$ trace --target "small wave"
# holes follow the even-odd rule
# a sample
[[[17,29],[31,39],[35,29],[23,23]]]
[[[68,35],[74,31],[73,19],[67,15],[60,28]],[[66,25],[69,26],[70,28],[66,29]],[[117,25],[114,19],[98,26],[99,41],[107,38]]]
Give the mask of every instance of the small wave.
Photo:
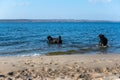
[[[43,50],[41,48],[38,48],[34,49],[28,49],[15,51],[7,52],[1,52],[0,54],[7,55],[8,54],[12,54],[10,55],[14,54],[18,54],[22,53],[20,54],[24,53],[22,54],[27,53],[31,53],[32,51],[36,51]]]
[[[91,46],[89,47],[84,47],[80,48],[80,52],[85,53],[94,53],[99,52],[104,53],[104,52],[108,53],[108,51],[109,47],[103,48],[101,48],[97,46]]]
[[[26,35],[28,36],[23,36],[15,38],[15,40],[18,39],[18,40],[22,40],[27,38],[31,38],[40,37],[40,35]]]
[[[37,38],[42,36],[40,35],[21,35],[20,37],[12,36],[0,36],[0,41],[7,41],[20,40],[24,40],[32,38],[36,38],[35,37]]]
[[[12,42],[6,42],[0,43],[0,46],[10,46],[22,44],[26,43],[26,41],[16,41]]]
[[[0,36],[0,41],[6,41],[13,40],[14,39],[15,41],[14,37],[12,36]]]

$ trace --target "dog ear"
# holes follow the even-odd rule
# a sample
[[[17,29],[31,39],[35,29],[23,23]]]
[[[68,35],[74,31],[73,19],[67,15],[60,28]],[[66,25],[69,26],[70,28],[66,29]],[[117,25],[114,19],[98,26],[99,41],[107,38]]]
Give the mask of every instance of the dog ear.
[[[104,35],[103,34],[99,34],[99,37],[104,37]]]
[[[49,39],[53,37],[49,36],[46,38]]]

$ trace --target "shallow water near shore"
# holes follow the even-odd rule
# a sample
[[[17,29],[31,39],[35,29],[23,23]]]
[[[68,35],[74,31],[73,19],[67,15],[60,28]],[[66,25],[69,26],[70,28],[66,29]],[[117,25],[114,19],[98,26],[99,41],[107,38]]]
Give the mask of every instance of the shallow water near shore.
[[[74,51],[78,53],[77,54],[83,53],[86,54],[93,54],[106,53],[104,54],[111,53],[120,53],[120,23],[116,22],[0,22],[0,56],[16,56],[35,55],[45,55],[46,53],[57,52],[64,52],[72,50],[76,50]],[[108,38],[109,42],[109,47],[107,48],[99,48],[97,45],[99,41],[98,36],[98,35],[102,33]],[[47,39],[46,39],[48,35],[50,35],[54,37],[58,37],[60,35],[62,36],[63,44],[61,45],[51,45],[47,43]]]

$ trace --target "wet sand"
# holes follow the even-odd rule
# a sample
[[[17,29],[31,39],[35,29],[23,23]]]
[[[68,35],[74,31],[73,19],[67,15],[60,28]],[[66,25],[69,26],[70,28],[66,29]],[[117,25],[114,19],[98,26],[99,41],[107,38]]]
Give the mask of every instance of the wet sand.
[[[120,55],[118,54],[91,54],[93,55],[87,54],[83,54],[81,55],[68,55],[50,56],[39,56],[15,57],[0,57],[0,80],[120,80]]]

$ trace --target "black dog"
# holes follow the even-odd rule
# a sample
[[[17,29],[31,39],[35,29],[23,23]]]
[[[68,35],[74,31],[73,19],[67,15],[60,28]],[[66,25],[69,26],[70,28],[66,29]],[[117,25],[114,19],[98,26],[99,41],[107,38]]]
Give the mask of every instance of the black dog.
[[[100,38],[99,45],[101,47],[107,47],[108,41],[108,40],[103,34],[99,34],[99,40]]]
[[[62,40],[60,35],[58,38],[54,38],[50,36],[48,36],[47,39],[48,39],[48,43],[53,44],[62,44]]]

